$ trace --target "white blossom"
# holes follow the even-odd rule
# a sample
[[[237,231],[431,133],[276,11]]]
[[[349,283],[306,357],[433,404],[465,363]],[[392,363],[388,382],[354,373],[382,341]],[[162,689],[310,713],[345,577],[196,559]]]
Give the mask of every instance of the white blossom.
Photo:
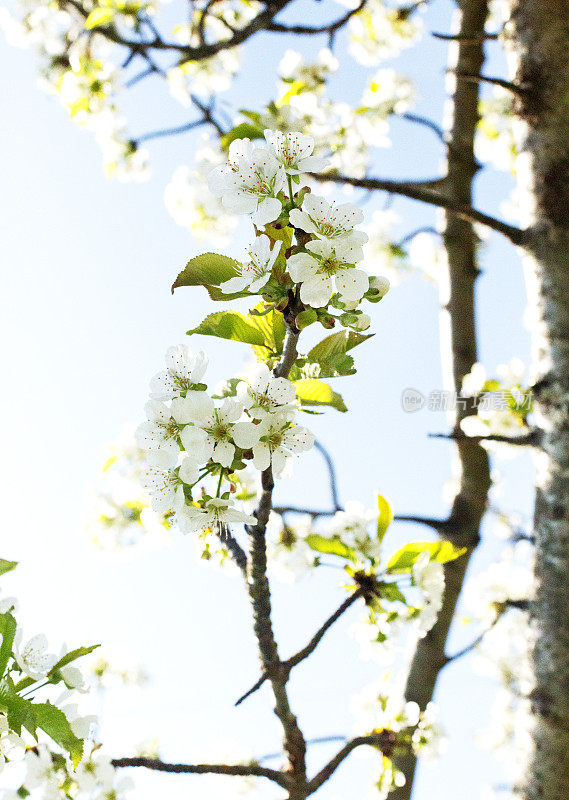
[[[364,218],[362,211],[356,206],[350,203],[339,204],[333,203],[329,204],[324,198],[309,193],[304,198],[301,209],[292,209],[290,213],[290,222],[294,226],[323,239],[332,239],[337,242],[353,248],[355,262],[363,259],[363,253],[358,246],[364,244],[368,239],[367,234],[361,231],[355,231],[354,227],[362,222]]]
[[[48,645],[46,637],[42,634],[38,634],[30,639],[24,644],[22,644],[22,631],[18,629],[14,640],[13,647],[14,656],[19,667],[26,675],[35,681],[46,677],[57,661],[57,656],[46,652]]]
[[[290,420],[287,415],[277,414],[267,415],[258,425],[248,422],[239,423],[239,435],[251,441],[256,437],[258,441],[252,446],[253,452],[253,463],[258,470],[263,471],[272,466],[275,476],[281,477],[292,454],[310,450],[314,443],[314,434],[303,426],[290,425]]]
[[[6,761],[20,760],[24,757],[25,749],[25,743],[21,737],[11,730],[7,718],[4,714],[0,714],[0,771]]]
[[[296,254],[290,257],[287,264],[290,275],[294,281],[302,283],[300,297],[303,302],[317,308],[326,306],[335,290],[339,293],[341,299],[358,302],[369,288],[369,279],[364,271],[354,268],[354,264],[359,254],[357,250],[346,244],[322,239],[306,243],[306,248],[309,252]]]
[[[204,508],[188,505],[177,514],[177,521],[182,532],[186,533],[206,529],[219,530],[219,528],[232,523],[241,523],[251,525],[256,524],[256,518],[236,509],[230,500],[213,498],[206,502]]]
[[[174,406],[170,409],[162,402],[155,400],[150,400],[145,407],[147,420],[139,425],[135,434],[137,443],[141,449],[150,451],[147,457],[149,463],[162,468],[173,467],[177,462],[181,448],[178,443],[178,438],[182,429],[182,422],[184,418],[179,416],[180,407]],[[196,391],[195,395],[202,394]]]
[[[267,149],[254,147],[248,138],[231,142],[227,164],[213,170],[209,177],[209,186],[214,195],[222,198],[222,202],[227,211],[236,214],[252,214],[253,222],[260,227],[274,221],[280,216],[282,209],[282,202],[275,196],[286,187],[286,175],[283,167]]]
[[[197,464],[190,458],[185,457],[178,470],[157,468],[149,465],[142,476],[142,483],[150,495],[153,510],[157,512],[162,513],[172,510],[177,510],[185,504],[185,498],[183,484],[191,485],[198,480],[199,472]]]
[[[207,368],[208,360],[203,350],[196,355],[185,345],[182,344],[168,348],[165,358],[167,369],[158,373],[152,378],[150,385],[150,397],[155,400],[166,400],[181,396],[187,392],[195,389],[196,384],[200,384]]]
[[[313,137],[295,131],[287,133],[266,129],[263,134],[269,146],[269,150],[284,168],[286,173],[290,175],[297,175],[303,172],[316,172],[321,170],[326,163],[325,159],[313,155],[314,147],[314,141]]]
[[[444,571],[441,563],[430,559],[429,551],[423,551],[413,566],[412,574],[414,583],[423,591],[423,605],[418,620],[418,626],[421,637],[425,635],[434,625],[442,605],[444,589]]]
[[[235,454],[235,444],[233,438],[233,431],[235,424],[242,415],[243,407],[240,403],[232,399],[225,399],[220,407],[216,408],[213,400],[205,393],[200,393],[199,403],[197,403],[192,416],[193,424],[185,426],[181,433],[181,438],[187,453],[198,463],[205,463],[211,459],[224,467],[230,467]]]
[[[271,275],[271,271],[281,249],[282,242],[277,240],[271,250],[271,240],[263,234],[258,236],[248,250],[249,259],[240,270],[239,275],[226,281],[220,285],[221,291],[228,294],[242,291],[246,289],[253,293],[257,293],[267,282]]]
[[[241,381],[236,388],[237,397],[252,419],[263,419],[266,415],[289,410],[294,411],[295,407],[296,393],[294,385],[288,380],[282,377],[275,377],[265,364],[256,364],[247,381]]]

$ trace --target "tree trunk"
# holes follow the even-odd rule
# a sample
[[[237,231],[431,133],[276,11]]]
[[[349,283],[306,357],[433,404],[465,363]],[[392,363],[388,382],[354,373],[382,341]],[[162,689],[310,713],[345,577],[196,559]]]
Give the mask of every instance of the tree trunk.
[[[511,23],[507,26],[508,46],[514,63],[515,81],[521,89],[516,101],[516,112],[522,124],[520,168],[518,172],[527,203],[526,267],[529,299],[532,306],[532,343],[536,381],[534,398],[537,425],[541,432],[541,447],[536,458],[536,500],[534,520],[536,543],[535,574],[535,598],[530,605],[531,657],[534,685],[531,695],[531,749],[520,795],[528,800],[566,800],[569,796],[569,0],[517,0],[511,4]]]
[[[468,548],[468,554],[445,566],[446,585],[443,606],[436,625],[418,644],[411,666],[405,690],[407,700],[416,702],[423,710],[433,697],[439,674],[447,662],[446,643],[470,558],[479,540],[479,529],[485,511],[490,482],[488,453],[476,442],[459,441],[457,445],[458,455],[458,488],[449,518],[439,532],[456,545]],[[443,238],[447,259],[448,275],[441,286],[441,348],[445,389],[460,394],[464,376],[470,372],[477,358],[475,307],[475,283],[478,273],[476,248],[477,238],[471,223],[451,212],[445,212]],[[474,139],[478,118],[479,83],[464,80],[451,74],[452,88],[452,113],[449,121],[447,171],[443,192],[451,199],[466,206],[472,206],[472,183],[478,168],[474,155]],[[480,74],[484,59],[483,37],[488,8],[487,0],[461,0],[458,4],[456,32],[462,39],[451,45],[449,69],[455,73]],[[411,755],[397,760],[397,767],[405,774],[406,784],[391,795],[396,800],[410,800],[417,759]],[[460,431],[460,422],[470,411],[458,406],[453,414],[451,423],[456,431]]]

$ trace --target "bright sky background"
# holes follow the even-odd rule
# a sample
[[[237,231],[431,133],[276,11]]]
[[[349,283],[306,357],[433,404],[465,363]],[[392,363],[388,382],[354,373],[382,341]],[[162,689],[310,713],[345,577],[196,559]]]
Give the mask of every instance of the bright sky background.
[[[233,741],[256,756],[278,749],[280,733],[266,688],[237,710],[231,704],[255,679],[259,671],[245,593],[239,580],[196,560],[193,540],[179,537],[162,549],[112,556],[93,549],[84,532],[88,493],[97,481],[107,443],[142,417],[149,378],[161,367],[164,352],[214,308],[201,290],[169,291],[173,278],[189,258],[205,249],[169,218],[161,196],[175,166],[192,161],[193,136],[152,143],[152,180],[140,185],[107,182],[94,141],[70,123],[59,104],[36,87],[36,68],[31,53],[3,46],[0,55],[0,81],[4,112],[0,135],[3,181],[0,216],[3,268],[1,331],[4,355],[2,490],[3,556],[23,562],[5,581],[5,591],[19,594],[26,634],[44,631],[55,648],[103,641],[107,653],[141,664],[153,680],[144,690],[108,695],[102,735],[112,755],[128,755],[138,741],[160,738],[163,758],[193,761],[224,756],[222,743]],[[451,444],[427,438],[427,433],[446,430],[445,416],[424,410],[412,416],[400,410],[401,390],[412,386],[426,393],[441,387],[437,318],[438,300],[435,285],[417,276],[397,287],[379,305],[371,306],[375,338],[354,352],[359,376],[335,381],[352,413],[310,417],[308,424],[335,457],[343,500],[354,499],[373,505],[377,490],[389,497],[397,513],[446,514],[441,488],[450,475]],[[487,783],[503,779],[491,756],[475,747],[474,736],[488,723],[495,684],[474,674],[470,656],[445,671],[437,696],[450,743],[449,754],[433,768],[421,768],[414,798],[475,800]],[[334,628],[313,658],[293,674],[292,704],[308,737],[352,733],[349,697],[378,675],[378,666],[357,660],[357,645],[345,634],[357,611]],[[485,250],[479,291],[481,357],[490,372],[513,356],[527,357],[528,337],[521,320],[525,303],[521,271],[514,251],[494,234]],[[274,586],[275,625],[283,655],[296,651],[343,598],[335,575],[323,571],[294,586]],[[401,121],[392,125],[398,146],[378,153],[376,175],[433,176],[440,158],[436,137]],[[404,51],[397,64],[406,74],[422,78],[418,111],[441,119],[446,44],[427,38],[421,48]],[[236,106],[256,107],[271,96],[275,66],[289,41],[258,37],[231,98]],[[186,119],[160,84],[137,87],[126,103],[133,134]],[[317,453],[302,458],[292,479],[279,485],[276,500],[326,504],[328,482]],[[233,794],[224,779],[150,777],[137,798],[164,791],[180,797],[221,798]],[[508,476],[498,500],[503,508],[531,512],[530,465],[526,456],[499,468]],[[373,762],[353,756],[319,794],[323,799],[360,797]],[[204,339],[199,342],[210,354],[209,384],[234,373],[247,357],[246,346]],[[502,176],[479,179],[478,203],[496,212],[506,181]],[[405,231],[434,220],[434,211],[397,199],[394,209],[406,217]],[[355,62],[347,58],[334,84],[338,97],[348,98],[362,76]],[[426,30],[448,31],[450,3],[438,0],[425,17]],[[485,566],[500,547],[488,525],[473,570]],[[418,527],[396,524],[386,546],[430,535]],[[458,627],[453,633],[451,651],[478,632]],[[324,18],[326,7],[306,3],[305,22]],[[330,755],[326,747],[314,747],[311,765],[314,770]],[[294,45],[307,54],[324,44],[306,39]],[[237,256],[249,230],[243,221],[239,239],[230,251]],[[367,218],[384,198],[376,198],[365,206]],[[275,796],[263,784],[263,798]],[[330,5],[330,18],[342,8]]]

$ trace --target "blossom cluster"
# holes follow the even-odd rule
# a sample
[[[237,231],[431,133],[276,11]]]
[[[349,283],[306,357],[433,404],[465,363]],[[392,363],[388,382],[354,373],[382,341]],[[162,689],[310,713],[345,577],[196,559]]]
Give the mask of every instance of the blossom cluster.
[[[261,472],[271,467],[276,478],[282,476],[294,454],[304,452],[312,447],[315,438],[307,428],[294,424],[296,393],[293,384],[285,378],[274,377],[265,364],[258,364],[248,381],[239,381],[234,398],[214,399],[202,382],[207,366],[207,358],[203,352],[194,355],[185,344],[169,348],[166,357],[166,369],[152,378],[149,402],[146,407],[147,419],[137,430],[137,443],[145,450],[148,464],[143,481],[151,497],[153,509],[159,513],[172,512],[179,528],[184,532],[218,528],[231,523],[255,524],[255,517],[236,508],[229,491],[221,491],[225,482],[232,489],[231,475],[245,469],[248,460]],[[215,496],[207,494],[205,486],[213,477],[218,482]]]

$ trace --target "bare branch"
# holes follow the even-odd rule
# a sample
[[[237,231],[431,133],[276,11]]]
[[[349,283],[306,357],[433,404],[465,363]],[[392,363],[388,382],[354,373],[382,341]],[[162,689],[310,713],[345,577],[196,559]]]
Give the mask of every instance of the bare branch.
[[[247,573],[247,555],[241,546],[232,534],[228,525],[222,525],[219,530],[218,537],[222,544],[226,546],[235,562],[241,571],[246,575]]]
[[[251,776],[264,777],[283,787],[287,786],[287,778],[282,772],[254,764],[247,765],[203,764],[197,764],[193,765],[176,763],[168,763],[157,759],[145,757],[125,757],[111,760],[115,768],[143,767],[152,770],[170,773],[183,774],[213,774],[233,776]]]
[[[368,0],[360,0],[359,4],[355,8],[351,9],[334,22],[327,25],[316,26],[294,25],[287,25],[274,22],[266,29],[271,32],[279,32],[306,35],[328,34],[331,35],[335,33],[347,23],[349,19],[363,9]]]
[[[478,44],[481,42],[488,40],[498,40],[501,33],[484,33],[474,36],[467,36],[447,34],[436,32],[430,32],[433,38],[445,41],[456,41],[467,44]]]
[[[486,83],[498,86],[507,90],[519,96],[526,94],[526,90],[521,86],[500,78],[467,73],[468,72],[449,70],[450,74],[454,73],[457,77],[467,81],[478,83]]]
[[[326,633],[333,625],[359,598],[363,596],[363,591],[359,589],[345,599],[335,612],[324,622],[305,647],[285,661],[281,661],[278,665],[277,670],[282,679],[287,680],[292,669],[312,654]],[[236,701],[235,706],[239,705],[259,689],[270,676],[270,671],[265,671],[254,685]]]
[[[349,756],[352,751],[361,746],[365,745],[374,747],[384,752],[391,753],[395,742],[396,734],[388,730],[384,730],[374,734],[357,737],[347,742],[341,749],[316,776],[309,781],[308,786],[308,795],[316,792],[332,775],[344,760]]]

